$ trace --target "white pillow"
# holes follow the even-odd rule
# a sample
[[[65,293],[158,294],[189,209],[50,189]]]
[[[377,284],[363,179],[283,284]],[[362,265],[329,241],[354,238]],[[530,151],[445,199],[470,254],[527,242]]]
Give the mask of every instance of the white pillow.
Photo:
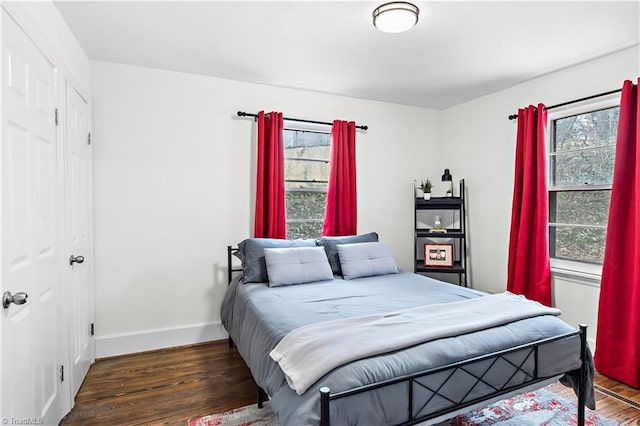
[[[333,273],[329,264],[324,248],[320,247],[293,247],[289,248],[266,248],[264,249],[267,274],[270,287],[299,284],[328,280],[333,280]]]
[[[353,244],[337,245],[338,252],[343,276],[345,280],[363,277],[398,273],[398,269],[387,244],[383,242],[369,242],[365,243],[357,243]]]

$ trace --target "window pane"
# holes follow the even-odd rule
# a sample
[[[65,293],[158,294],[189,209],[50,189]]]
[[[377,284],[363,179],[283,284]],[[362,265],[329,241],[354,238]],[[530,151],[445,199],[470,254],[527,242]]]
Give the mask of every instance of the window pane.
[[[614,107],[554,120],[554,143],[551,150],[558,152],[572,150],[615,145],[618,125],[619,107]]]
[[[590,225],[607,225],[607,221],[610,199],[610,190],[599,190],[595,191],[566,191],[550,192],[549,196],[550,210],[549,221],[553,223]]]
[[[285,149],[302,147],[325,146],[330,146],[330,133],[300,130],[284,129],[284,143]]]
[[[551,257],[570,260],[601,264],[603,260],[606,230],[603,228],[580,228],[556,226],[550,226]]]
[[[314,219],[323,221],[324,217],[326,200],[326,192],[290,191],[286,192],[286,198],[287,220],[305,220]]]
[[[323,222],[297,222],[295,223],[288,223],[287,228],[287,239],[299,239],[317,238],[322,235]]]
[[[326,192],[294,191],[286,192],[287,220],[287,239],[306,238],[316,238],[322,235],[326,198]]]
[[[551,186],[560,189],[564,187],[583,187],[593,185],[611,185],[612,181],[619,112],[619,106],[557,119],[552,122],[552,135],[550,143],[550,158],[549,167]],[[549,223],[575,225],[579,226],[550,225],[550,255],[555,258],[591,263],[602,263],[611,190],[575,191],[549,191]]]
[[[330,134],[315,132],[285,129],[284,133],[285,143],[285,174],[287,221],[287,238],[316,238],[321,236],[325,211],[327,182],[329,175],[330,145]]]
[[[284,130],[285,146],[285,176],[287,188],[326,188],[329,174],[330,144],[330,134],[292,130]],[[321,181],[316,183],[314,181]]]
[[[590,184],[611,184],[613,176],[613,168],[615,153],[615,147],[598,150],[590,150],[564,153],[560,153],[551,156],[551,166],[552,186],[572,186]]]

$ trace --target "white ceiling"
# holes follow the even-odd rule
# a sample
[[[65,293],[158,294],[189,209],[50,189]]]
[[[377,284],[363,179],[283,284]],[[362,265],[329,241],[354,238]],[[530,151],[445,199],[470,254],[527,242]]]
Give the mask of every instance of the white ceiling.
[[[180,2],[154,1],[131,2],[113,1],[55,1],[56,5],[90,59],[207,75],[236,80],[339,94],[355,97],[442,109],[503,89],[550,72],[639,44],[640,1],[542,1],[472,2],[442,1],[416,2],[421,11],[418,25],[404,34],[385,34],[372,27],[372,10],[383,2],[359,1],[260,1],[256,2],[238,1]]]

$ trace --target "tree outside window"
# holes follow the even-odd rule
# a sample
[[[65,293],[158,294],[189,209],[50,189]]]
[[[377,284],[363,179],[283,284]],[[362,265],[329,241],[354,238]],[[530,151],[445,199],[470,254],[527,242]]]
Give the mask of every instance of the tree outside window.
[[[619,111],[619,106],[558,118],[551,121],[549,160],[549,216],[550,254],[552,258],[599,264],[603,261],[604,249],[614,163]]]
[[[287,211],[287,239],[306,238],[316,238],[321,236],[324,220],[329,170],[330,148],[331,133],[305,130],[284,129],[286,207]]]

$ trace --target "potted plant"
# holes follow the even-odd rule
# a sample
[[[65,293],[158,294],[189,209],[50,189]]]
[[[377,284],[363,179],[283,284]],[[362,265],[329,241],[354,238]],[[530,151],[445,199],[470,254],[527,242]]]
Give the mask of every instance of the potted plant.
[[[416,181],[418,180],[414,180],[415,197],[417,198],[421,198],[422,199],[424,194],[422,190],[421,189],[421,185]]]
[[[431,191],[433,186],[430,180],[426,178],[426,180],[421,182],[420,187],[424,194],[423,195],[424,200],[429,200],[431,197]]]

